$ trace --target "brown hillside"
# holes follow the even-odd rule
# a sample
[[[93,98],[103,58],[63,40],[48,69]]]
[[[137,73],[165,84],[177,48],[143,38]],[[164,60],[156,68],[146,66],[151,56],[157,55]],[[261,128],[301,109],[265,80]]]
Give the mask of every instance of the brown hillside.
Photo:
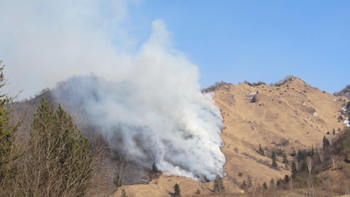
[[[260,161],[265,159],[271,164],[271,159],[262,156],[255,151],[258,149],[259,144],[270,149],[281,149],[290,154],[293,149],[297,149],[305,147],[319,146],[322,141],[323,136],[332,137],[327,134],[328,131],[332,136],[332,129],[338,130],[343,127],[343,123],[338,121],[339,112],[344,105],[344,101],[332,95],[311,87],[301,80],[297,78],[293,78],[280,86],[268,86],[263,84],[256,86],[251,86],[245,83],[237,85],[233,85],[225,84],[216,89],[214,99],[221,110],[224,118],[224,123],[226,127],[223,132],[222,137],[225,143],[223,151],[227,159],[225,170],[228,174],[227,178],[238,179],[237,172],[241,172],[246,176],[250,175],[258,183],[267,182],[273,177],[281,177],[288,172],[282,169],[278,170],[269,168]],[[253,93],[257,102],[252,102]],[[284,166],[280,162],[279,166]]]
[[[226,157],[227,161],[225,168],[226,175],[224,181],[226,192],[239,192],[239,186],[245,181],[252,180],[253,185],[259,185],[265,182],[269,182],[271,178],[279,178],[289,173],[289,167],[282,164],[282,156],[277,156],[278,170],[271,167],[271,151],[286,152],[289,159],[293,150],[312,146],[316,147],[320,145],[324,136],[332,139],[333,133],[333,128],[336,132],[345,125],[338,120],[339,112],[345,104],[344,98],[335,96],[310,86],[298,78],[293,77],[283,82],[273,86],[268,86],[263,83],[255,84],[244,83],[236,85],[222,83],[212,89],[214,93],[214,99],[217,105],[221,110],[224,120],[225,128],[222,135],[225,145],[222,150]],[[123,189],[130,196],[169,196],[175,183],[179,183],[183,196],[193,196],[198,188],[202,194],[210,195],[214,183],[199,183],[188,178],[162,176],[147,185],[140,185],[124,186],[117,191],[115,196],[120,196]],[[264,150],[265,156],[258,153],[259,143]]]

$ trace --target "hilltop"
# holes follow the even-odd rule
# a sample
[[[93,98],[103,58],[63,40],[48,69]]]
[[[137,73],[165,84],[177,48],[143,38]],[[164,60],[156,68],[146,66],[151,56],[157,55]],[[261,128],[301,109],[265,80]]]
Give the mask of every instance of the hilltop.
[[[274,169],[264,163],[271,164],[271,152],[285,152],[288,158],[292,157],[292,153],[298,149],[310,147],[320,147],[324,136],[331,138],[339,132],[344,126],[343,122],[338,120],[340,111],[345,104],[345,100],[337,97],[313,87],[295,76],[276,85],[269,86],[261,83],[256,85],[252,84],[244,83],[236,85],[224,84],[220,85],[214,92],[214,100],[221,110],[224,120],[225,128],[222,135],[225,143],[223,150],[228,160],[225,166],[225,170],[228,174],[227,178],[238,180],[242,178],[236,173],[241,171],[243,175],[252,177],[255,183],[267,182],[272,178],[281,177],[288,173],[289,168],[284,168],[284,164],[278,162],[279,169]],[[265,150],[265,156],[258,153],[259,145]],[[277,159],[282,162],[282,156]]]

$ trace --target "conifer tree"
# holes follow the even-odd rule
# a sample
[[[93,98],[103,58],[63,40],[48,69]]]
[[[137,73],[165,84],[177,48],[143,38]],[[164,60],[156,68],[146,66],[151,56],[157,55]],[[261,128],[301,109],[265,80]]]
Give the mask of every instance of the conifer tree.
[[[276,153],[274,152],[272,152],[272,157],[271,155],[272,163],[272,167],[277,168],[278,166],[276,160],[277,160],[276,155]]]
[[[273,178],[270,180],[270,188],[274,188],[275,186],[275,182]]]
[[[268,189],[268,187],[265,181],[263,184],[263,189],[266,190]]]
[[[253,186],[253,183],[251,178],[248,174],[247,181],[247,187],[249,188]]]
[[[313,157],[315,153],[315,150],[313,145],[309,154],[309,156]]]
[[[92,155],[87,138],[83,137],[80,132],[74,124],[71,117],[59,106],[55,112],[52,109],[47,101],[43,98],[34,116],[31,130],[28,153],[30,157],[24,167],[25,178],[31,177],[24,181],[24,194],[32,196],[85,196],[92,169]]]
[[[15,176],[16,169],[10,164],[15,160],[14,147],[15,149],[14,142],[14,134],[18,127],[18,123],[14,125],[10,125],[10,116],[11,110],[9,106],[11,101],[11,98],[1,92],[0,93],[0,195],[2,195],[9,183],[9,180],[13,179],[13,176]],[[4,72],[3,74],[4,67],[0,60],[0,88],[4,87],[5,83]]]
[[[288,167],[289,160],[288,162],[287,154],[285,153],[283,153],[282,157],[283,155],[283,163],[285,164],[285,168],[289,168]]]
[[[297,171],[296,164],[294,161],[292,164],[292,170],[291,168],[292,172],[291,175],[292,179],[295,179],[297,174]]]
[[[245,180],[244,180],[241,185],[240,188],[244,190],[248,189],[247,188],[247,184]]]
[[[285,183],[289,183],[289,176],[287,175],[285,175],[284,180]]]
[[[114,184],[117,188],[122,186],[123,184],[122,176],[121,176],[119,172],[116,172],[114,178],[113,177],[113,182]]]
[[[261,145],[262,144],[259,144],[259,148],[258,153],[264,156],[265,156],[265,154],[263,149]]]
[[[324,136],[323,141],[323,148],[324,150],[328,148],[330,144],[329,140]]]
[[[276,184],[277,188],[280,188],[282,186],[283,182],[283,180],[282,179],[278,179]]]
[[[180,197],[181,196],[179,184],[178,186],[177,182],[174,186],[174,195],[172,196],[176,197]]]
[[[160,172],[155,162],[153,162],[152,167],[152,172],[157,173],[159,173]]]
[[[299,163],[299,173],[304,173],[308,172],[308,168],[306,159],[302,161]]]

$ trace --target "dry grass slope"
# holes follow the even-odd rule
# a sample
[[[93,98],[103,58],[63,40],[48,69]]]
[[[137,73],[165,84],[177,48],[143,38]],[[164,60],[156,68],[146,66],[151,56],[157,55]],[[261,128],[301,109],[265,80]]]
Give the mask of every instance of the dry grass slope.
[[[283,83],[269,86],[263,83],[253,84],[243,83],[236,85],[221,83],[209,90],[214,92],[214,99],[216,104],[221,110],[224,120],[225,128],[222,135],[225,145],[222,150],[226,157],[227,161],[225,168],[227,175],[223,180],[226,192],[233,196],[240,191],[241,184],[250,179],[253,184],[251,191],[256,186],[269,181],[273,178],[281,178],[290,171],[282,162],[282,157],[277,156],[278,169],[271,168],[271,150],[282,150],[289,154],[297,149],[320,145],[324,136],[332,138],[333,132],[343,127],[343,123],[338,121],[339,112],[345,104],[345,98],[335,96],[310,86],[297,77],[292,77]],[[196,190],[200,190],[202,196],[214,196],[211,191],[214,183],[200,183],[184,177],[170,177],[162,175],[159,179],[153,180],[149,185],[140,185],[124,186],[116,192],[114,196],[121,196],[121,191],[125,190],[129,197],[146,196],[160,197],[169,195],[168,193],[173,191],[173,187],[176,182],[180,185],[182,196],[195,196]],[[265,150],[265,157],[257,152],[259,143]]]

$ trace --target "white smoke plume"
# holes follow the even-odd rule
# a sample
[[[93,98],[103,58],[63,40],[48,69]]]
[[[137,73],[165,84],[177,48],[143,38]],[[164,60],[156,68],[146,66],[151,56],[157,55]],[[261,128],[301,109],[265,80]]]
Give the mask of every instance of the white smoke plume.
[[[220,149],[223,144],[220,135],[223,126],[220,112],[213,102],[210,94],[201,94],[198,82],[198,69],[184,55],[173,47],[170,34],[161,20],[153,20],[151,36],[140,47],[133,50],[128,49],[135,47],[134,40],[128,36],[128,30],[122,27],[127,19],[127,8],[130,3],[119,0],[94,1],[90,0],[74,0],[49,1],[35,0],[30,1],[11,0],[0,2],[0,56],[8,66],[7,68],[10,87],[15,91],[24,90],[22,96],[26,97],[46,87],[52,87],[60,80],[69,79],[55,88],[54,93],[58,101],[72,109],[80,111],[81,117],[101,131],[108,141],[111,147],[124,153],[128,158],[146,167],[151,167],[154,162],[159,170],[171,175],[177,175],[212,180],[219,176],[223,176],[223,166],[226,160]]]

